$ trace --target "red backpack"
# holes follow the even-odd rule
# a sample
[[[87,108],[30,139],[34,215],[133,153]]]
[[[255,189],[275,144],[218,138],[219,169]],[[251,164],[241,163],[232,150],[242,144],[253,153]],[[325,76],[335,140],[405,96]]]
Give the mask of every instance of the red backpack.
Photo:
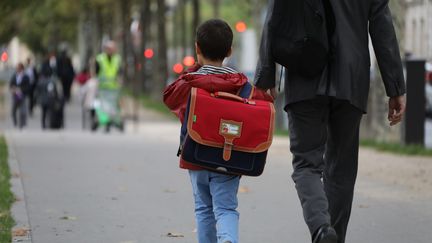
[[[238,95],[224,92],[217,92],[211,93],[205,90],[197,88],[192,88],[190,97],[182,128],[182,143],[180,152],[183,160],[191,164],[210,170],[227,174],[258,176],[262,174],[266,161],[267,152],[272,142],[274,126],[275,109],[272,102],[248,99],[253,92],[253,86],[247,83]]]

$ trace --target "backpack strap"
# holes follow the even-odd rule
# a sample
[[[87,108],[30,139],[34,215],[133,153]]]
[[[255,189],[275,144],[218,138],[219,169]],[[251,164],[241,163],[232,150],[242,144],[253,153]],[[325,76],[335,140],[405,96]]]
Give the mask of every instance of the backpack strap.
[[[187,133],[187,126],[189,114],[189,110],[191,98],[191,95],[189,95],[188,102],[186,108],[184,119],[181,127],[180,136],[180,143],[177,154],[177,157],[179,157],[182,151],[183,145],[186,139]]]
[[[252,98],[255,87],[249,82],[246,82],[242,88],[241,87],[239,94],[238,92],[238,96],[239,96],[246,99],[250,99]]]

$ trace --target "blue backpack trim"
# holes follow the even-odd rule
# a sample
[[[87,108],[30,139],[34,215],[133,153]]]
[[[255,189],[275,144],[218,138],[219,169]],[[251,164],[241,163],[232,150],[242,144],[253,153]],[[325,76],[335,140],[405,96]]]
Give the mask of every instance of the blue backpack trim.
[[[183,146],[184,142],[186,141],[187,131],[187,126],[189,114],[189,110],[191,97],[189,95],[187,106],[187,110],[186,108],[184,119],[181,127],[180,138],[180,145],[177,154],[177,156],[180,156]],[[248,82],[247,81],[241,89],[238,95],[239,96],[246,99],[249,99],[253,90],[253,85]]]

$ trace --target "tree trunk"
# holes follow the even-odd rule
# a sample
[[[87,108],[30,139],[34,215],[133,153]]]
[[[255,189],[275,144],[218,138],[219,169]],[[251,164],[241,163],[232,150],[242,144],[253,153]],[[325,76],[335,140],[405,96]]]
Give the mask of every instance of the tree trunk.
[[[141,47],[137,54],[137,63],[141,68],[138,69],[138,73],[137,77],[135,81],[136,85],[134,90],[137,92],[140,90],[147,92],[147,88],[146,81],[147,83],[146,75],[147,77],[146,68],[146,60],[144,57],[144,52],[147,47],[148,40],[149,34],[149,30],[148,26],[150,25],[151,14],[150,7],[150,0],[142,0],[142,3],[140,11],[140,18],[141,40]]]
[[[158,47],[157,54],[158,52],[157,59],[157,77],[154,84],[152,86],[152,91],[151,95],[152,99],[157,100],[161,100],[163,88],[165,87],[168,76],[167,59],[167,51],[166,28],[166,18],[165,14],[166,10],[165,0],[157,0],[157,39]]]
[[[187,55],[187,47],[188,49],[187,41],[187,37],[186,33],[187,33],[186,14],[186,0],[179,0],[180,19],[180,29],[181,35],[180,39],[182,52],[181,56],[183,57]]]
[[[196,31],[201,20],[200,19],[200,1],[198,0],[192,0],[193,15],[192,26],[192,31],[191,48],[192,52],[193,52],[195,45]]]
[[[130,33],[129,29],[130,23],[129,16],[130,4],[130,0],[123,0],[119,2],[120,4],[120,24],[121,28],[120,30],[121,50],[122,62],[124,83],[129,85],[129,68],[127,60],[128,60],[128,56],[130,44],[129,39]]]
[[[220,0],[212,0],[213,10],[213,17],[215,18],[219,18],[220,12]]]

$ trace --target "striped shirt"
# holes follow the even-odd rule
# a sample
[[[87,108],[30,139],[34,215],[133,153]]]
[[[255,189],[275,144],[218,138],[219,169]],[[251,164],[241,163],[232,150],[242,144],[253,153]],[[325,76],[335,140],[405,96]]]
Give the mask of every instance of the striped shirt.
[[[205,65],[195,72],[191,73],[188,74],[198,74],[202,75],[217,74],[231,74],[238,73],[238,72],[231,68],[227,67],[218,67],[210,65]]]

